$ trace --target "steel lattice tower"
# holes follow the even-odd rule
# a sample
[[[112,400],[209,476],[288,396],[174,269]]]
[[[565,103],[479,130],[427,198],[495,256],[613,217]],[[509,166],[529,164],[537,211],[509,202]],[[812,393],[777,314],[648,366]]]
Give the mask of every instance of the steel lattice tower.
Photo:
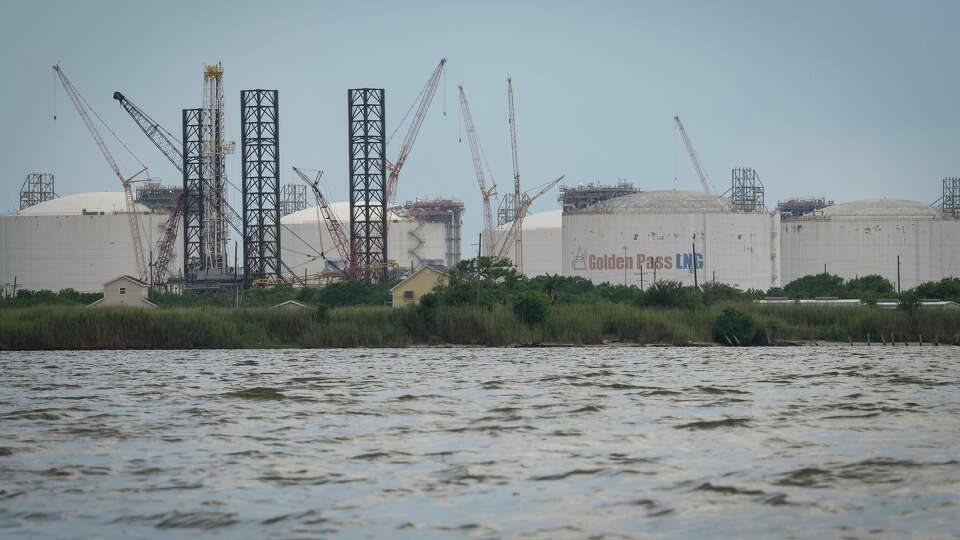
[[[960,218],[960,178],[955,177],[943,178],[943,183],[942,208],[945,214],[955,218]]]
[[[730,199],[732,204],[736,210],[743,212],[765,212],[765,189],[755,170],[751,168],[734,168],[731,173],[732,183],[731,181]]]
[[[245,278],[247,284],[256,279],[281,276],[280,243],[280,190],[278,112],[278,90],[242,90],[241,92],[243,223],[244,260]]]
[[[42,202],[56,198],[54,187],[55,178],[53,174],[45,173],[31,173],[27,175],[20,192],[20,210],[24,209]]]
[[[208,270],[206,258],[204,227],[205,199],[204,156],[201,150],[205,110],[201,108],[184,109],[182,113],[183,147],[183,238],[184,242],[183,257],[183,278],[187,282],[197,279],[199,273]]]
[[[306,190],[307,186],[294,184],[287,184],[282,186],[282,191],[280,203],[281,213],[281,217],[304,209],[308,207]]]
[[[349,148],[351,252],[357,254],[357,264],[364,268],[364,275],[370,279],[385,279],[387,258],[385,116],[384,89],[361,88],[348,90],[348,132]]]

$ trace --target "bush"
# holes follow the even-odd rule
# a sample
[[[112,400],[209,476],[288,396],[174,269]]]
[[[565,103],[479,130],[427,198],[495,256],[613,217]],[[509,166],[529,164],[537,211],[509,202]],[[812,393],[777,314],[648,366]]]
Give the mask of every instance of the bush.
[[[638,303],[650,307],[680,307],[690,309],[694,309],[703,305],[703,298],[702,293],[692,287],[684,287],[679,281],[663,280],[655,283],[647,289],[639,299]]]
[[[329,317],[329,312],[330,306],[321,303],[317,305],[313,313],[313,320],[319,323],[323,323],[327,321]]]
[[[519,292],[514,298],[512,304],[514,315],[521,321],[531,326],[541,324],[546,320],[548,309],[550,304],[550,300],[545,294],[535,291],[528,291]]]
[[[751,316],[738,310],[731,308],[725,308],[713,323],[713,336],[715,341],[719,343],[745,346],[752,344],[756,329],[756,324]]]

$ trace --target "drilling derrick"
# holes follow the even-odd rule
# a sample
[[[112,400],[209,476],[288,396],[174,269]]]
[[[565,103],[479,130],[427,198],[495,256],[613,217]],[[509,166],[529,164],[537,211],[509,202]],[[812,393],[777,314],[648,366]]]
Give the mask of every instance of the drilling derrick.
[[[234,143],[227,143],[224,138],[224,109],[223,70],[221,65],[208,65],[204,72],[203,111],[201,133],[201,145],[202,165],[204,170],[203,177],[209,179],[211,189],[205,195],[202,202],[204,209],[202,222],[205,262],[205,266],[211,271],[222,274],[227,272],[227,229],[227,209],[224,203],[226,195],[226,183],[225,154],[234,152],[235,147]]]

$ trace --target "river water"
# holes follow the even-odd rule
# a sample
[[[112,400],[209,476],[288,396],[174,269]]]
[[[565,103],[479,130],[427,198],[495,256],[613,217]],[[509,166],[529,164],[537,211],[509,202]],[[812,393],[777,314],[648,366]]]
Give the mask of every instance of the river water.
[[[960,527],[960,347],[691,348],[427,349],[223,351],[0,352],[0,534],[1,538],[447,538],[820,537],[957,537]]]

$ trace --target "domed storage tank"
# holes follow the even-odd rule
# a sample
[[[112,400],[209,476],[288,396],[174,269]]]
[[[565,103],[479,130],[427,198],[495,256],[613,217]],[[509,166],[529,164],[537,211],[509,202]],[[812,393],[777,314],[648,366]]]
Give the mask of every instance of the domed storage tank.
[[[632,284],[646,288],[656,280],[674,280],[692,286],[695,280],[700,284],[708,281],[727,284],[743,289],[766,289],[779,285],[779,212],[740,212],[724,197],[696,192],[675,190],[644,192],[611,199],[585,209],[567,211],[562,218],[564,275],[585,277],[596,283]]]
[[[122,274],[136,276],[137,270],[124,192],[90,192],[59,197],[28,207],[15,214],[0,215],[0,281],[10,293],[15,279],[18,289],[58,291],[67,288],[85,292],[100,292],[104,283]],[[157,254],[153,253],[162,237],[169,214],[152,211],[141,203],[136,203],[144,256],[148,264]],[[182,227],[178,227],[178,238],[174,244],[174,255],[168,267],[169,275],[177,276],[182,262]]]
[[[562,274],[562,210],[554,210],[527,215],[524,219],[522,227],[523,261],[523,273],[529,277],[544,275]],[[501,245],[512,226],[512,221],[498,227],[494,232],[495,242],[497,246]],[[508,249],[506,257],[513,258],[513,249]]]
[[[898,255],[900,260],[900,284],[902,289],[912,288],[921,283],[960,275],[960,220],[945,216],[940,208],[920,202],[889,199],[872,199],[833,205],[802,217],[783,221],[781,225],[781,242],[783,282],[787,283],[803,276],[827,272],[849,279],[872,274],[880,275],[897,285]]]

